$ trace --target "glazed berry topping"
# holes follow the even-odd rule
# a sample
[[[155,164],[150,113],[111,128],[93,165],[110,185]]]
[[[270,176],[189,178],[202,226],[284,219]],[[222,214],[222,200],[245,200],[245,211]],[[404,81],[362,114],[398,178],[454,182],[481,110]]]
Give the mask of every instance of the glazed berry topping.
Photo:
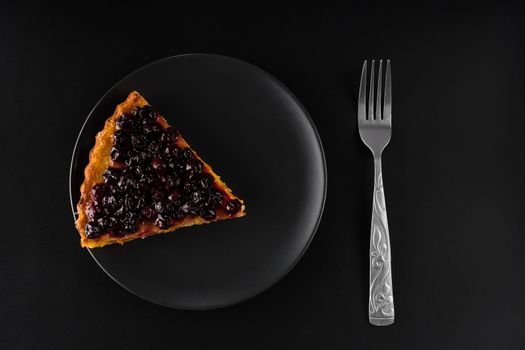
[[[205,206],[203,207],[202,207],[200,215],[203,219],[208,220],[214,220],[216,217],[216,213],[214,209],[210,207],[206,206]]]
[[[154,208],[150,206],[148,206],[142,209],[142,217],[147,220],[151,220],[155,218],[156,216],[156,212]]]
[[[95,184],[91,190],[91,197],[94,202],[100,202],[108,192],[108,187],[104,184]]]
[[[89,221],[85,227],[86,238],[94,239],[106,233],[116,237],[121,237],[135,232],[142,223],[153,224],[162,229],[166,229],[178,221],[188,218],[198,216],[205,220],[216,220],[218,210],[231,216],[235,214],[243,207],[239,200],[228,200],[228,196],[221,190],[216,188],[214,179],[205,168],[201,160],[188,148],[184,148],[176,143],[180,138],[179,132],[173,127],[163,128],[155,111],[149,106],[143,106],[119,117],[110,154],[113,165],[103,173],[103,182],[95,185],[91,191],[91,199],[86,206],[86,213]]]
[[[89,221],[94,221],[97,217],[98,212],[97,211],[95,207],[94,202],[88,202],[86,206],[86,216],[87,216]]]
[[[160,214],[157,217],[157,218],[154,223],[155,225],[161,229],[166,229],[170,227],[171,226],[171,222],[170,218],[164,215]]]
[[[234,214],[238,213],[241,208],[242,204],[241,203],[238,199],[234,199],[228,201],[224,208],[226,213],[230,215],[234,215]]]
[[[126,152],[124,150],[120,150],[115,147],[113,147],[110,152],[110,158],[115,162],[125,162],[127,158],[126,156]]]
[[[134,122],[135,118],[132,117],[134,116],[127,114],[125,114],[121,116],[117,122],[117,127],[122,130],[132,130],[135,128],[135,124]]]
[[[157,157],[152,160],[152,164],[151,165],[153,169],[160,172],[161,171],[165,169],[166,165],[164,161]]]
[[[108,184],[113,184],[117,183],[120,178],[121,174],[122,173],[120,169],[108,169],[103,173],[104,182]]]
[[[85,227],[85,234],[88,239],[97,238],[102,232],[102,231],[99,225],[95,222],[88,222]]]

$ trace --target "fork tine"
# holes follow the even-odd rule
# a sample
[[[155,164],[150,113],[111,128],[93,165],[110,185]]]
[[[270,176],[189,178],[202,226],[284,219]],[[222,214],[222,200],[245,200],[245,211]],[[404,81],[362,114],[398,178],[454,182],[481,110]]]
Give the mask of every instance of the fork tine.
[[[374,86],[375,88],[374,75],[375,62],[376,61],[372,60],[371,69],[371,74],[369,89],[369,94],[368,115],[368,120],[373,120],[374,118],[374,113],[373,109],[374,105]]]
[[[382,114],[381,110],[382,108],[381,104],[382,96],[382,58],[379,62],[378,78],[378,82],[376,95],[376,99],[375,116],[377,120],[381,120],[382,118]]]
[[[366,89],[367,67],[367,61],[365,60],[363,64],[359,91],[358,112],[358,122],[362,122],[366,120]]]
[[[392,115],[391,114],[392,106],[392,102],[391,73],[390,60],[387,60],[386,65],[385,87],[384,98],[384,111],[383,116],[385,121],[391,122]]]

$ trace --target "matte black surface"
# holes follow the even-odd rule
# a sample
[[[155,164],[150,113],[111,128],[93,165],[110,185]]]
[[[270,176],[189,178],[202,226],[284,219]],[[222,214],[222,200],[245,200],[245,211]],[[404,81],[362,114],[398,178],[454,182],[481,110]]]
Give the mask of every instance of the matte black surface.
[[[92,4],[51,6],[13,7],[0,4],[0,136],[2,249],[0,255],[0,349],[32,348],[101,349],[105,348],[348,349],[524,349],[525,282],[524,265],[525,160],[523,141],[525,126],[525,10],[520,6],[500,2],[491,7],[480,4],[471,7],[382,5],[294,6],[264,4],[243,6],[174,4],[169,8],[149,2],[141,8]],[[164,57],[191,52],[208,52],[237,57],[260,67],[284,83],[304,105],[317,126],[327,156],[328,196],[321,224],[306,254],[288,275],[264,293],[239,305],[212,311],[180,311],[154,305],[123,290],[102,272],[86,251],[79,248],[69,206],[68,175],[71,147],[85,118],[97,100],[120,78],[145,64]],[[363,58],[391,58],[393,85],[393,134],[382,163],[392,243],[397,323],[387,328],[373,328],[367,321],[368,250],[371,200],[372,164],[369,152],[358,137],[355,109],[360,72]]]
[[[246,203],[248,216],[239,219],[189,228],[165,235],[152,237],[140,244],[136,241],[122,246],[116,245],[90,251],[93,257],[107,273],[125,288],[147,300],[170,307],[186,309],[210,309],[238,303],[263,291],[290,270],[307,248],[320,221],[326,194],[326,166],[319,138],[307,114],[293,95],[274,78],[252,65],[229,57],[205,54],[192,54],[171,57],[150,64],[130,74],[108,91],[90,114],[78,139],[72,161],[70,189],[72,204],[75,212],[85,168],[96,135],[116,106],[126,98],[130,91],[137,90],[177,129],[199,154]]]

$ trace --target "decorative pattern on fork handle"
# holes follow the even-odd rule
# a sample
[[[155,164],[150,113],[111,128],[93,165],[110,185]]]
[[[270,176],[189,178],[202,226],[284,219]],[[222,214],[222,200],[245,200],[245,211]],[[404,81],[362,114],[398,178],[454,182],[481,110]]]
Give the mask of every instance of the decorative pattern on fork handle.
[[[381,158],[374,160],[375,166],[375,177],[372,218],[371,230],[370,253],[370,280],[369,303],[369,317],[376,320],[380,324],[384,318],[385,324],[390,324],[394,317],[394,308],[391,269],[391,261],[389,236],[386,207],[383,186],[381,166]]]

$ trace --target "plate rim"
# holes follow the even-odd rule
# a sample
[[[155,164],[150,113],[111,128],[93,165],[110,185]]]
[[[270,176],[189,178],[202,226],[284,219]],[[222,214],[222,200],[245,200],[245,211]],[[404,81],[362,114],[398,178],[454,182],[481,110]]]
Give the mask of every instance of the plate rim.
[[[72,179],[75,156],[79,141],[87,124],[93,113],[104,99],[122,82],[133,75],[154,65],[168,60],[177,59],[189,56],[207,56],[234,61],[238,63],[246,65],[262,74],[280,87],[283,91],[287,93],[297,105],[305,116],[315,136],[320,151],[322,163],[323,185],[323,191],[321,205],[316,222],[308,239],[301,251],[291,264],[265,287],[258,291],[242,298],[236,301],[210,306],[188,306],[169,304],[155,301],[132,290],[126,286],[104,268],[94,255],[92,249],[86,248],[93,259],[97,264],[110,278],[127,291],[139,298],[154,304],[173,309],[198,311],[219,309],[242,303],[255,297],[263,293],[272,287],[285,277],[297,264],[306,252],[316,234],[322,219],[326,202],[328,182],[328,177],[326,159],[323,145],[318,131],[309,113],[297,97],[278,79],[266,71],[253,64],[238,58],[218,54],[208,53],[186,53],[184,54],[172,55],[148,63],[132,71],[119,80],[108,89],[101,97],[89,112],[82,125],[76,138],[71,157],[69,173],[69,198],[74,222],[76,222],[76,205],[73,201]]]

